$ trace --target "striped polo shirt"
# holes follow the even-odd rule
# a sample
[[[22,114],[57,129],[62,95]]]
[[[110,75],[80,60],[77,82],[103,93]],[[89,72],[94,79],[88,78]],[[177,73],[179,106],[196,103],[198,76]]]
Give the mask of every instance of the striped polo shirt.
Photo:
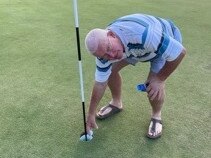
[[[128,15],[120,18],[112,22],[106,29],[108,29],[115,33],[120,39],[124,46],[124,58],[136,62],[146,62],[148,61],[153,62],[154,59],[161,57],[167,61],[172,61],[176,59],[182,51],[183,47],[181,41],[175,40],[174,33],[175,26],[172,21],[157,17],[149,15],[143,14],[131,14],[133,15]],[[105,82],[109,77],[111,73],[112,65],[113,61],[109,61],[98,58],[96,58],[96,63],[95,80],[99,82]]]

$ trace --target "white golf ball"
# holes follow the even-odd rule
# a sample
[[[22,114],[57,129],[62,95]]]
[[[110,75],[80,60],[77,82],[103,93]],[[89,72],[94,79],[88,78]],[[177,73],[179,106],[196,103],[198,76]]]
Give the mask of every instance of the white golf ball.
[[[82,133],[80,137],[80,141],[84,141],[88,141],[92,140],[93,136],[93,131],[91,129],[87,134],[85,137],[85,133]],[[86,136],[87,136],[87,140],[86,140]]]

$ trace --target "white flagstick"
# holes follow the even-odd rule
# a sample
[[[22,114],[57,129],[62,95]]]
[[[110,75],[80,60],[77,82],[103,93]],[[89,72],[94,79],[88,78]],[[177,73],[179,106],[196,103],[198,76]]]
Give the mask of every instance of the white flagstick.
[[[79,28],[78,15],[77,4],[77,0],[73,0],[74,8],[74,15],[75,21],[76,35],[77,41],[78,57],[79,69],[80,79],[81,95],[82,102],[83,114],[84,129],[85,139],[87,142],[87,138],[86,123],[85,107],[84,91],[83,82],[82,64],[81,59],[80,43]]]

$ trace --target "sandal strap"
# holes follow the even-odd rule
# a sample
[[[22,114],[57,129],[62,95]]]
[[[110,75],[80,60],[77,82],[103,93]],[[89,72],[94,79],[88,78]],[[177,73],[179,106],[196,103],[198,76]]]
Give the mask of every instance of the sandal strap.
[[[109,104],[106,106],[102,107],[98,113],[97,113],[96,117],[99,119],[104,119],[113,115],[121,111],[123,109],[120,109],[113,105]],[[111,108],[111,110],[105,114],[102,114],[109,108]]]
[[[108,104],[108,105],[101,108],[100,111],[102,113],[108,108],[109,108],[117,110],[120,109],[115,106],[110,104]]]
[[[151,131],[154,132],[155,132],[156,127],[156,123],[158,123],[162,124],[162,121],[154,118],[151,118],[152,124],[152,125]]]

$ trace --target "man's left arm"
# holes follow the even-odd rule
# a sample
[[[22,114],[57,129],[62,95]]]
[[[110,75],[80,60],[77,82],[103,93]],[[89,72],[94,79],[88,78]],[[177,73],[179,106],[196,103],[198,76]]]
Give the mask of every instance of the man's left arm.
[[[148,96],[150,100],[154,100],[157,96],[159,100],[160,99],[163,91],[162,89],[164,89],[165,85],[165,81],[170,75],[178,66],[184,57],[186,53],[186,51],[183,47],[182,51],[176,59],[172,61],[166,61],[165,65],[163,67],[158,73],[153,73],[155,72],[150,71],[147,82],[149,82],[149,86],[147,88]]]
[[[158,72],[156,76],[159,80],[164,81],[170,76],[170,75],[178,66],[184,57],[186,53],[186,51],[187,50],[183,49],[179,56],[174,60],[172,61],[166,61],[165,65],[164,66],[159,72],[159,74]]]

